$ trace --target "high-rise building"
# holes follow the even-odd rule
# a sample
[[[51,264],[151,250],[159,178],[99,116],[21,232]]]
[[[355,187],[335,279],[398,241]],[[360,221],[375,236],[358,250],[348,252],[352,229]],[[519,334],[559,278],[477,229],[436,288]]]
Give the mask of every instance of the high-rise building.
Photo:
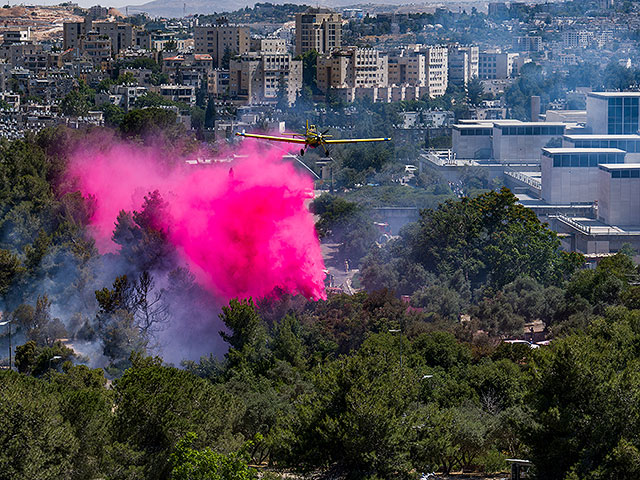
[[[387,57],[374,49],[363,49],[355,47],[347,47],[332,50],[330,54],[319,56],[317,60],[317,85],[320,90],[325,91],[330,88],[343,88],[350,87],[355,88],[386,87],[388,82],[387,77]]]
[[[513,38],[512,46],[515,51],[522,52],[538,52],[542,50],[543,46],[542,37],[540,36],[534,36],[529,35],[525,36],[518,36]]]
[[[448,54],[448,82],[460,86],[464,86],[473,78],[479,76],[478,68],[479,60],[479,48],[474,46],[466,46],[454,45],[449,47]]]
[[[127,23],[111,21],[94,21],[92,24],[92,30],[103,36],[107,36],[111,41],[111,50],[113,54],[117,54],[122,50],[132,47],[134,45],[133,26]]]
[[[73,48],[74,49],[80,47],[80,41],[86,32],[86,26],[85,22],[65,22],[63,25],[63,49],[66,50]]]
[[[484,80],[489,79],[505,79],[511,77],[513,72],[513,66],[514,60],[518,57],[518,53],[510,53],[492,52],[479,52],[479,65],[478,74],[479,78]]]
[[[63,46],[65,50],[72,48],[80,48],[83,38],[91,32],[96,32],[99,36],[108,37],[111,43],[111,53],[116,54],[125,49],[133,46],[135,42],[134,40],[133,25],[121,22],[101,21],[91,21],[88,16],[84,22],[65,22],[63,26]],[[92,42],[98,40],[97,38],[91,38]]]
[[[210,54],[213,58],[215,68],[221,66],[225,54],[236,55],[242,55],[250,50],[250,36],[249,27],[224,25],[218,25],[214,26],[196,26],[194,32],[194,52],[198,54]]]
[[[389,57],[388,65],[388,81],[390,85],[405,86],[426,87],[430,97],[443,96],[448,86],[448,48],[441,46],[432,46],[414,45],[409,48],[405,48]]]
[[[95,31],[90,31],[80,39],[80,50],[84,52],[94,63],[99,63],[107,61],[111,58],[112,48],[111,39]]]
[[[333,12],[327,9],[317,8],[310,8],[305,12],[296,14],[295,22],[296,28],[296,47],[295,51],[296,55],[301,55],[307,52],[314,50],[320,53],[328,53],[333,48],[339,48],[341,45],[342,23],[342,18],[341,14]]]
[[[293,60],[291,53],[267,52],[262,53],[254,52],[247,52],[237,58],[231,60],[229,69],[228,90],[230,96],[246,100],[250,103],[261,102],[276,102],[283,92],[287,100],[290,105],[296,100],[298,93],[302,87],[302,60]]]

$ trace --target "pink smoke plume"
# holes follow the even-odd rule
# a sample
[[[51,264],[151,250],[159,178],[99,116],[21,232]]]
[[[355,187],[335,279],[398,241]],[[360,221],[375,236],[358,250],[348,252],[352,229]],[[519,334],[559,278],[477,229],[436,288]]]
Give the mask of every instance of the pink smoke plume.
[[[264,297],[278,287],[289,293],[298,293],[313,299],[326,298],[324,287],[324,266],[312,216],[305,204],[312,195],[313,183],[282,158],[282,152],[257,144],[244,144],[240,150],[241,158],[230,163],[214,163],[210,165],[187,165],[182,159],[177,167],[170,167],[162,150],[124,143],[115,143],[105,150],[88,146],[73,153],[67,172],[85,197],[94,196],[95,212],[91,220],[92,232],[100,252],[114,252],[117,247],[111,239],[117,215],[122,210],[140,210],[146,194],[158,190],[169,206],[168,218],[158,219],[168,234],[168,238],[202,285],[226,300],[236,297]]]

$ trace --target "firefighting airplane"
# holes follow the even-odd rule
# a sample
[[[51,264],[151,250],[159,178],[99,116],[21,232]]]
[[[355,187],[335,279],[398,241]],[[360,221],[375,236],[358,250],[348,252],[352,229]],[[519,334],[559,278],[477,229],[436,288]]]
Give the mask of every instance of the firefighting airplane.
[[[328,129],[321,133],[319,133],[315,125],[309,125],[307,120],[306,133],[292,133],[284,134],[290,136],[274,136],[244,133],[244,131],[240,133],[236,133],[237,136],[260,139],[270,141],[304,144],[300,151],[300,156],[304,155],[305,151],[309,147],[313,148],[322,147],[326,156],[329,157],[329,151],[326,145],[334,144],[368,142],[375,142],[390,141],[390,138],[375,138],[353,139],[330,139],[332,135],[327,135]]]

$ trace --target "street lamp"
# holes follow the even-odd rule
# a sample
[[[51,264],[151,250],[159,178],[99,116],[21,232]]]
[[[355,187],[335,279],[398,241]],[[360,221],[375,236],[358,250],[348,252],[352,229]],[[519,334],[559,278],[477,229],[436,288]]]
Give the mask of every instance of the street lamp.
[[[402,370],[403,358],[403,354],[402,337],[402,333],[401,329],[389,329],[388,332],[391,333],[399,333],[400,339],[400,367]]]
[[[9,370],[13,369],[12,368],[12,353],[11,324],[11,320],[7,320],[7,321],[0,322],[0,326],[7,326],[8,324],[9,334]]]

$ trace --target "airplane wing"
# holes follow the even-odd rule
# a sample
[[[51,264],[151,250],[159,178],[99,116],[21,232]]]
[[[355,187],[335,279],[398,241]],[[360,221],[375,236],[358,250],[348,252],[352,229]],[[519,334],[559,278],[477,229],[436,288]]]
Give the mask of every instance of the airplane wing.
[[[391,141],[391,138],[369,138],[365,139],[342,139],[328,140],[324,140],[324,143],[330,144],[349,143],[372,142]]]
[[[236,135],[244,137],[261,139],[271,141],[278,141],[283,142],[304,144],[306,143],[306,139],[301,139],[286,137],[273,136],[254,134],[243,133],[237,132]]]

